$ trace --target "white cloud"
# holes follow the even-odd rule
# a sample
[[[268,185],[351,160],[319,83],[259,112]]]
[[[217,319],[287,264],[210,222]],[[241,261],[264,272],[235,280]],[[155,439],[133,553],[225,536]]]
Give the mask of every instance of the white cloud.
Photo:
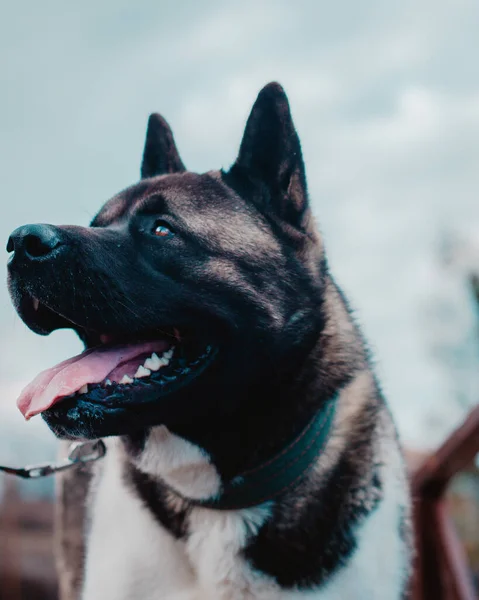
[[[13,381],[3,383],[0,388],[0,419],[1,425],[0,446],[0,465],[22,466],[53,459],[55,453],[53,445],[54,436],[40,418],[35,418],[25,423],[23,417],[14,402],[27,382],[23,381]]]

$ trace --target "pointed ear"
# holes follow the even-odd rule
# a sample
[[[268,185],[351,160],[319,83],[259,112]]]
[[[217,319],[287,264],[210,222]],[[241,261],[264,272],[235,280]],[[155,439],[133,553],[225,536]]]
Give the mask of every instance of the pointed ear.
[[[147,133],[141,168],[141,178],[143,179],[160,175],[181,172],[186,170],[177,150],[171,129],[168,124],[160,114],[151,114],[148,121]]]
[[[280,217],[297,226],[301,226],[308,204],[306,179],[300,144],[291,116],[288,100],[282,87],[277,83],[270,83],[260,91],[247,122],[238,157],[232,168],[239,174],[243,173],[250,178],[266,186],[269,206],[278,213]]]

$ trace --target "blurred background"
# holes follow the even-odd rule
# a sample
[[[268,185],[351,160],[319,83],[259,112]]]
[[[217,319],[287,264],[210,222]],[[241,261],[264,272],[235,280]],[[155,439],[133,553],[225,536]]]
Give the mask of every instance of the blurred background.
[[[313,208],[325,237],[332,269],[354,307],[376,358],[378,372],[408,452],[418,457],[440,445],[479,400],[479,204],[477,197],[479,186],[479,6],[476,0],[312,1],[173,2],[112,0],[76,2],[21,0],[0,5],[0,241],[21,223],[38,222],[87,224],[103,202],[122,188],[138,180],[147,116],[154,111],[161,112],[172,126],[182,156],[189,170],[198,171],[230,166],[236,156],[246,117],[261,86],[274,79],[286,88],[303,147]],[[80,343],[71,332],[57,332],[44,339],[28,331],[13,311],[5,285],[0,287],[0,464],[21,465],[55,457],[55,439],[37,418],[25,425],[14,405],[17,394],[39,371],[80,351]],[[17,485],[0,478],[3,507],[0,517],[0,573],[9,578],[12,598],[35,598],[27,579],[37,580],[40,597],[55,597],[50,573],[52,480]]]

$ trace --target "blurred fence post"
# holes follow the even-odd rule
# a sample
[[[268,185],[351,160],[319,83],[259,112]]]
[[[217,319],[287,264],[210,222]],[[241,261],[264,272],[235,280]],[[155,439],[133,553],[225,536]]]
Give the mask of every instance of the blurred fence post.
[[[19,517],[18,510],[20,499],[16,481],[9,477],[4,477],[4,489],[3,500],[0,507],[0,600],[21,600],[22,596],[21,581],[20,549],[18,546],[20,538],[19,533]]]
[[[446,508],[443,497],[450,480],[473,460],[479,451],[479,407],[476,407],[468,416],[464,422],[437,451],[430,455],[412,477],[412,483],[417,551],[413,596],[414,600],[477,600],[468,569],[468,564],[465,553]]]

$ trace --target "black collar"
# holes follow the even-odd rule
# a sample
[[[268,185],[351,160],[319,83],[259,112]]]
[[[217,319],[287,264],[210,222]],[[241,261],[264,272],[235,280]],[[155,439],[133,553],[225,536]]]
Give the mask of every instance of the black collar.
[[[222,510],[237,510],[259,505],[273,499],[298,485],[304,478],[313,466],[320,452],[324,449],[330,433],[335,413],[337,395],[325,403],[299,435],[277,454],[270,459],[256,467],[245,471],[224,484],[218,496],[204,500],[194,501],[194,504],[204,507]]]

